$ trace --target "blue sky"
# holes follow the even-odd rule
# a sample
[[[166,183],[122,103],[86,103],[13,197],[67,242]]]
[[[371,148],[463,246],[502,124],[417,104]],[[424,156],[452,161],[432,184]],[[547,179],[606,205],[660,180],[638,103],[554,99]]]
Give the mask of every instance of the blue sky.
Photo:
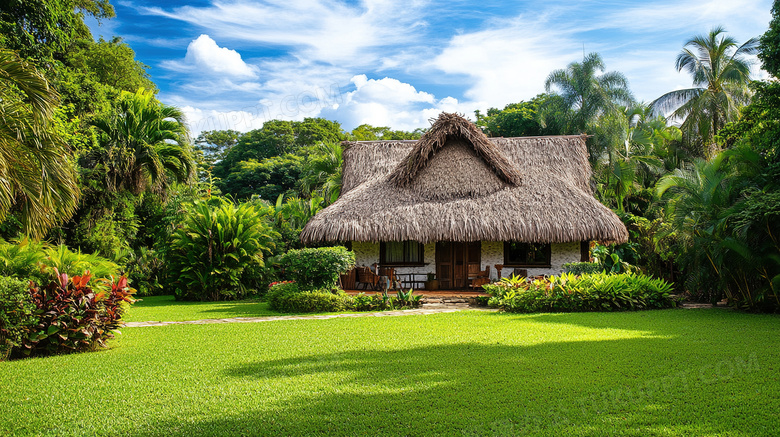
[[[194,134],[203,130],[232,129],[243,131],[258,128],[268,119],[300,119],[319,116],[339,121],[346,130],[363,123],[407,130],[430,125],[428,120],[442,111],[457,111],[473,118],[473,111],[527,100],[544,91],[545,78],[553,70],[582,59],[583,52],[600,52],[609,71],[619,71],[626,75],[637,100],[650,101],[668,91],[691,86],[690,77],[673,69],[675,58],[686,40],[721,24],[741,43],[766,31],[770,18],[771,0],[664,0],[660,1],[560,0],[491,1],[287,0],[184,0],[180,1],[114,0],[117,18],[90,24],[95,37],[121,36],[136,51],[138,60],[150,66],[149,72],[160,89],[159,100],[184,109]],[[766,77],[757,67],[755,77]]]

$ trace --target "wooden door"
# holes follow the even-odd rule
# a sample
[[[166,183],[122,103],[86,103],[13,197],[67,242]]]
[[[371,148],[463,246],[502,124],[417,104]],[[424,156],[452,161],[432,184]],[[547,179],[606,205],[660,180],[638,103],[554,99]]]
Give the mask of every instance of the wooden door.
[[[473,264],[479,266],[481,262],[481,242],[437,242],[436,247],[436,272],[440,288],[445,290],[450,289],[468,288],[468,265]]]
[[[439,288],[445,290],[454,288],[453,281],[453,247],[454,243],[444,241],[436,243],[436,276],[439,282]]]

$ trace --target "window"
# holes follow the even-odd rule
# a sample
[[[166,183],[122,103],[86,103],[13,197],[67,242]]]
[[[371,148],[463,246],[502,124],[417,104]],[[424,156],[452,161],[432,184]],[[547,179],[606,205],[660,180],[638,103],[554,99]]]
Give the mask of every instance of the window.
[[[380,242],[380,265],[422,265],[424,262],[423,244],[415,241],[405,241],[399,242],[396,241],[392,242]]]
[[[551,263],[551,244],[511,242],[504,242],[504,265],[516,267],[550,267]]]

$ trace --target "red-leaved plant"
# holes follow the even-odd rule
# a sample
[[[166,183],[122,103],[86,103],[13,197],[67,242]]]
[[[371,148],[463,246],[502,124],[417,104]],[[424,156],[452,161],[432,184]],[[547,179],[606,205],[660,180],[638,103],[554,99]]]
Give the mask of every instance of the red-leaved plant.
[[[94,350],[99,346],[106,347],[105,341],[114,337],[113,332],[122,325],[121,318],[126,308],[135,301],[131,295],[136,291],[128,286],[126,277],[122,276],[118,281],[106,280],[105,290],[95,291],[88,285],[91,278],[88,270],[83,276],[75,276],[71,278],[56,271],[56,279],[43,288],[30,283],[30,292],[33,303],[36,307],[36,313],[40,318],[38,324],[31,327],[28,336],[22,343],[24,353],[29,354],[33,352],[56,353],[75,351]]]

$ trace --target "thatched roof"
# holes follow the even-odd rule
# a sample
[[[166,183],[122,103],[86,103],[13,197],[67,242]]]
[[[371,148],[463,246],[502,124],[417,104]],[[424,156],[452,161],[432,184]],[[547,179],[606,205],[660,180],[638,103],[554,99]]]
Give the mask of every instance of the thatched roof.
[[[624,242],[628,236],[626,228],[616,215],[593,197],[589,184],[591,173],[584,136],[563,136],[504,138],[487,138],[470,122],[455,114],[442,114],[427,133],[418,141],[381,141],[348,143],[345,147],[342,194],[336,202],[318,213],[306,226],[300,236],[304,242],[327,241],[421,241],[518,241],[552,243],[592,240]]]

